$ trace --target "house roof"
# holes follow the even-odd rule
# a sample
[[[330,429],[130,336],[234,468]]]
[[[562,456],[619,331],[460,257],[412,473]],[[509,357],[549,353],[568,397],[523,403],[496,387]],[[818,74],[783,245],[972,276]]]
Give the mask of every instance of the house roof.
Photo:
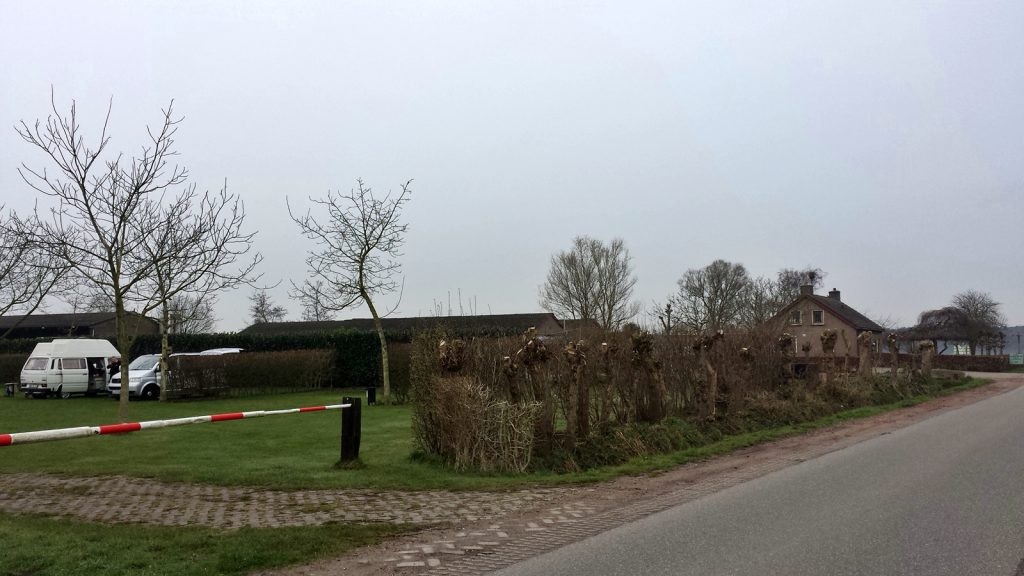
[[[851,326],[855,329],[860,331],[885,332],[884,328],[840,300],[835,298],[811,294],[805,294],[800,296],[776,315],[776,318],[786,317],[791,309],[806,299],[810,300]]]
[[[563,328],[567,331],[594,330],[600,330],[601,328],[597,321],[590,319],[566,319],[561,321]]]
[[[550,313],[529,313],[525,314],[508,314],[465,316],[388,318],[381,319],[385,332],[409,332],[441,327],[472,333],[482,333],[498,331],[509,333],[521,333],[532,327],[540,327],[549,321],[560,327],[557,317]],[[374,331],[375,327],[372,318],[327,321],[307,321],[256,323],[242,330],[241,333],[249,334],[266,335],[329,332],[345,329],[360,331]]]
[[[115,312],[92,312],[88,313],[42,314],[0,316],[0,329],[6,329],[17,324],[19,328],[64,328],[74,326],[88,327],[115,320]],[[129,312],[130,317],[139,315]],[[150,317],[145,319],[155,323]]]

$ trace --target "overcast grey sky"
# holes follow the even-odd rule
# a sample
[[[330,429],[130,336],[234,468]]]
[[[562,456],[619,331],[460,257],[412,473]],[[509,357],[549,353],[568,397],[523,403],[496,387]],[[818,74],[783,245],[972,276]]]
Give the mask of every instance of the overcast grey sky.
[[[177,140],[180,159],[201,189],[217,189],[225,178],[246,204],[268,282],[284,281],[271,294],[298,320],[301,307],[287,300],[288,279],[302,280],[306,245],[286,215],[285,198],[305,207],[309,196],[352,187],[357,176],[382,192],[413,177],[401,315],[431,315],[433,302],[475,298],[478,313],[532,312],[552,253],[568,247],[572,236],[623,237],[635,260],[639,298],[646,306],[672,292],[681,273],[720,258],[743,263],[755,275],[773,275],[781,267],[819,266],[848,303],[874,318],[888,317],[909,325],[922,310],[946,305],[955,292],[980,288],[1001,301],[1011,324],[1024,323],[1021,216],[1024,187],[1024,13],[1023,2],[439,2],[4,2],[0,35],[0,202],[23,211],[36,199],[15,171],[21,161],[40,167],[44,159],[15,135],[13,124],[47,116],[51,84],[62,109],[73,100],[94,135],[113,96],[112,149],[134,152],[171,98],[184,118]],[[222,295],[217,310],[222,330],[247,326],[247,290]],[[359,307],[346,316],[369,316]]]

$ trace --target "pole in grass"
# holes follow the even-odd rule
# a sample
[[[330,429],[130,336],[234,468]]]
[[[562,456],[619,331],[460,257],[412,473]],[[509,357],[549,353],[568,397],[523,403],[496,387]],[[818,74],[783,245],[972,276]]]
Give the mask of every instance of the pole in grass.
[[[355,397],[343,397],[342,403],[348,406],[341,409],[341,452],[339,465],[346,466],[358,463],[361,431],[361,398]]]

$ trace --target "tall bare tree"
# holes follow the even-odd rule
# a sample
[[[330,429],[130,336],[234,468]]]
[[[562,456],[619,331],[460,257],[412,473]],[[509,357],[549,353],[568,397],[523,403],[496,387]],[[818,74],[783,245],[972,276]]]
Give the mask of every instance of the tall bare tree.
[[[678,291],[670,299],[679,316],[679,322],[691,331],[698,332],[717,331],[739,324],[744,304],[744,299],[751,283],[744,265],[720,260],[716,260],[704,268],[688,270],[678,281]]]
[[[57,291],[67,272],[67,264],[55,258],[31,240],[37,224],[32,218],[26,220],[19,217],[13,212],[2,214],[4,207],[0,204],[0,316],[16,313],[21,314],[23,319],[38,309],[48,295]],[[0,336],[5,337],[20,324],[20,320],[7,328]]]
[[[787,304],[796,299],[800,294],[800,287],[806,285],[810,285],[815,290],[824,287],[824,280],[827,274],[820,268],[808,266],[802,269],[784,268],[779,270],[777,274],[777,282],[781,295],[782,300]]]
[[[562,318],[594,320],[605,329],[616,329],[640,313],[641,305],[631,299],[637,280],[633,274],[631,257],[622,239],[614,239],[607,245],[599,240],[586,236],[577,236],[569,250],[558,252],[552,256],[546,282],[541,286],[539,302],[542,308],[551,312]]]
[[[253,323],[262,323],[279,322],[283,321],[287,314],[287,309],[274,303],[270,297],[266,289],[256,289],[249,298],[251,304],[249,309],[251,317]]]
[[[112,297],[116,318],[117,345],[122,357],[121,382],[128,382],[127,368],[134,334],[130,334],[126,302],[145,300],[152,302],[139,290],[152,273],[153,262],[141,248],[160,221],[159,197],[186,181],[188,170],[168,163],[176,154],[173,145],[179,121],[173,114],[173,102],[163,111],[159,128],[147,130],[148,140],[135,157],[121,153],[102,160],[110,141],[107,131],[111,110],[109,106],[99,137],[93,146],[87,145],[78,120],[76,105],[72,102],[69,113],[61,114],[51,96],[51,114],[45,122],[37,121],[32,125],[23,122],[15,129],[25,142],[41,151],[56,170],[34,169],[23,163],[19,172],[28,185],[53,201],[46,218],[40,218],[33,240],[55,258],[67,264],[81,279]],[[118,414],[122,422],[128,420],[128,386],[122,386]]]
[[[320,295],[324,293],[325,284],[323,280],[316,280],[314,281],[306,280],[302,286],[295,286],[293,283],[293,289],[289,291],[289,295],[293,298],[297,299],[302,307],[301,319],[305,321],[316,322],[334,320],[336,316],[336,312],[330,308],[320,299]]]
[[[355,189],[346,194],[328,192],[327,198],[310,200],[326,213],[326,220],[320,220],[308,211],[303,215],[295,215],[289,204],[289,213],[304,235],[315,243],[316,247],[306,259],[311,279],[294,288],[308,298],[313,298],[328,310],[341,311],[361,301],[369,308],[380,342],[383,374],[382,399],[386,404],[391,400],[387,339],[373,298],[395,291],[400,286],[393,278],[400,270],[399,258],[408,225],[401,221],[401,210],[411,197],[411,180],[403,184],[399,193],[376,197],[360,178]]]
[[[195,295],[184,293],[171,298],[169,308],[169,321],[168,325],[170,334],[205,334],[213,331],[217,320],[214,309],[214,305],[217,297],[213,295]]]
[[[145,252],[152,262],[152,271],[149,291],[157,296],[161,317],[161,370],[167,375],[171,326],[172,304],[176,297],[187,295],[195,299],[197,305],[214,293],[253,282],[259,277],[253,271],[263,257],[258,252],[248,259],[254,234],[243,231],[245,216],[244,206],[236,195],[228,194],[226,185],[218,194],[197,194],[194,185],[160,208],[160,223],[144,245]],[[160,386],[160,399],[165,401],[168,381]],[[188,303],[179,298],[178,304]],[[192,313],[198,312],[199,308],[193,308]]]
[[[775,316],[778,312],[792,301],[791,294],[786,283],[763,277],[758,277],[750,280],[742,294],[738,323],[744,327],[751,328],[763,325]]]

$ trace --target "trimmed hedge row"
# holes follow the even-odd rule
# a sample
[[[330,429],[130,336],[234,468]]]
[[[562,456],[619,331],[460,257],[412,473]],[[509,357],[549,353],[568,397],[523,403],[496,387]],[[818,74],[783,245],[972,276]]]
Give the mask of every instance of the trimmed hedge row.
[[[962,371],[987,372],[1004,372],[1010,369],[1009,356],[1005,355],[935,355],[933,359],[933,367],[943,369]],[[874,355],[874,365],[878,367],[888,367],[890,363],[890,354],[885,352]],[[899,353],[899,362],[901,366],[907,366],[911,360],[912,355],[905,353]],[[914,355],[916,366],[920,366],[920,355]]]
[[[288,351],[259,352],[213,356],[180,356],[172,358],[170,364],[171,376],[167,394],[169,400],[200,397],[234,397],[273,394],[318,389],[327,386],[333,352],[329,350],[294,350]]]

